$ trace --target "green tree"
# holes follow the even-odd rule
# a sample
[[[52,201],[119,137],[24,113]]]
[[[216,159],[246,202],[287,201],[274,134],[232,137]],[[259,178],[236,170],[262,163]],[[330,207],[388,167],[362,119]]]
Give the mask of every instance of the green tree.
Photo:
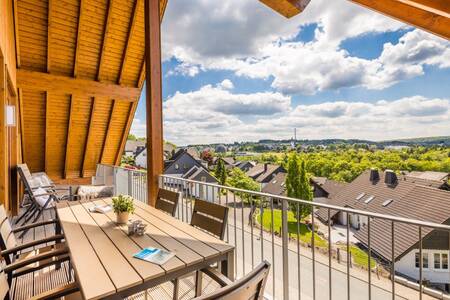
[[[231,171],[227,181],[228,185],[237,188],[252,191],[258,191],[261,189],[260,188],[259,184],[241,170],[238,168],[233,168]],[[252,196],[247,193],[236,192],[238,193],[234,193],[239,197],[246,203],[250,203],[250,201],[254,200]]]
[[[227,178],[227,174],[225,166],[223,159],[219,158],[218,161],[217,165],[215,169],[215,176],[218,180],[220,185],[225,185]]]
[[[289,158],[288,165],[288,173],[286,177],[286,183],[287,193],[288,197],[295,198],[303,200],[312,201],[313,199],[313,195],[312,190],[310,184],[309,176],[306,171],[305,162],[304,160],[300,160],[296,153],[292,153]],[[311,213],[311,206],[309,205],[290,202],[289,204],[291,210],[294,214],[298,221]]]
[[[133,134],[129,134],[127,140],[133,141],[137,141],[137,137]]]

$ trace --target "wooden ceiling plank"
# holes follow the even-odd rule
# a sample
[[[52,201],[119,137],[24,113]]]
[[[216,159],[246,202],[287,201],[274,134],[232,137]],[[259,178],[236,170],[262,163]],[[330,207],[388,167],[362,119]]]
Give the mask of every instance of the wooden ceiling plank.
[[[130,104],[130,107],[127,121],[126,126],[124,129],[120,145],[118,151],[116,155],[115,165],[119,165],[125,146],[128,136],[134,117],[138,104],[138,102],[137,101]]]
[[[17,1],[19,0],[14,0],[13,4],[14,14],[14,24],[15,38],[16,58],[16,67],[19,68],[21,67],[20,52],[19,34],[18,15],[18,10]]]
[[[450,18],[450,5],[449,3],[445,1],[427,0],[398,0],[398,1],[423,10],[448,18]]]
[[[50,92],[46,91],[45,96],[46,97],[45,102],[45,112],[46,116],[45,121],[45,151],[44,155],[45,167],[45,171],[48,175],[49,171],[48,165],[49,159],[49,143],[48,141],[51,136],[50,132],[50,128],[49,128],[51,117],[49,113],[49,93]]]
[[[122,82],[124,71],[125,66],[127,61],[128,53],[128,52],[130,48],[131,38],[132,38],[137,21],[137,17],[139,6],[142,0],[135,0],[135,3],[133,8],[132,19],[129,27],[127,39],[123,53],[122,62],[118,79],[119,86]]]
[[[133,102],[139,99],[141,92],[139,88],[131,87],[125,87],[114,84],[97,82],[97,81],[83,79],[45,73],[20,69],[17,69],[17,87],[25,87],[28,89],[35,89],[43,91],[50,90],[54,92],[60,92],[68,94],[75,94],[81,96],[95,97],[100,96],[105,96],[111,98],[118,98]]]
[[[20,89],[19,87],[18,92],[19,108],[20,126],[21,146],[22,158],[22,162],[25,162],[25,146],[24,121],[24,115],[23,110],[24,112],[23,101],[23,95],[21,87]]]
[[[407,3],[412,1],[396,0],[375,1],[371,0],[348,0],[350,1],[403,22],[419,28],[449,40],[450,38],[450,18],[445,17],[423,9],[419,8],[418,5],[413,6]]]
[[[99,163],[103,163],[105,154],[106,152],[106,147],[109,137],[111,133],[111,128],[113,115],[117,108],[117,102],[116,100],[112,100],[113,102],[109,117],[108,124],[106,130],[105,138],[104,139],[101,153],[99,161]]]
[[[47,73],[50,73],[51,69],[51,61],[52,53],[51,51],[53,47],[51,47],[51,42],[52,26],[53,28],[52,21],[52,8],[53,0],[48,0],[48,8],[47,27]]]
[[[78,19],[77,30],[77,34],[75,48],[74,62],[73,73],[73,77],[76,78],[78,74],[78,64],[79,56],[80,50],[79,52],[80,43],[81,29],[80,31],[81,26],[81,22],[83,15],[83,9],[85,0],[80,0],[79,9]]]
[[[85,177],[86,165],[86,158],[88,153],[89,145],[92,141],[91,140],[93,128],[93,123],[95,114],[97,110],[97,107],[96,102],[97,104],[96,98],[93,98],[92,101],[91,111],[90,116],[88,128],[88,133],[86,139],[84,153],[83,157],[82,168],[80,176],[83,178]]]
[[[69,143],[71,135],[71,129],[73,120],[72,119],[74,107],[74,96],[72,95],[71,94],[70,99],[69,119],[68,121],[66,141],[66,149],[65,157],[64,170],[63,179],[67,179],[68,168],[70,157],[70,145]]]
[[[100,57],[98,66],[97,77],[97,81],[101,81],[102,69],[104,65],[105,50],[106,46],[106,41],[109,35],[110,27],[110,25],[112,21],[112,16],[113,0],[109,0],[108,4],[106,20],[105,21],[104,32],[103,34],[102,45],[100,53]]]

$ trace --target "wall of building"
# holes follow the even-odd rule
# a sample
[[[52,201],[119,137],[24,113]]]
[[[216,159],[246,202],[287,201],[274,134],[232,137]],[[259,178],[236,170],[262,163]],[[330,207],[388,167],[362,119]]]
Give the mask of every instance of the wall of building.
[[[4,205],[7,210],[11,210],[14,214],[17,213],[18,191],[17,175],[15,167],[20,160],[20,146],[18,128],[20,126],[19,117],[19,109],[16,84],[16,60],[14,28],[13,0],[0,0],[0,148],[0,203]],[[15,119],[15,124],[12,126],[6,126],[6,106],[14,107],[13,119]]]
[[[144,149],[137,157],[136,155],[135,162],[136,166],[147,169],[147,149]]]
[[[423,279],[428,280],[433,283],[446,284],[450,282],[450,273],[449,269],[445,270],[441,269],[434,269],[434,253],[445,253],[450,254],[449,251],[425,249],[423,251],[423,255],[428,255],[428,268],[423,268]],[[417,249],[413,249],[399,260],[395,265],[396,272],[400,273],[416,280],[419,280],[419,268],[416,268],[415,261],[415,253],[420,251]]]

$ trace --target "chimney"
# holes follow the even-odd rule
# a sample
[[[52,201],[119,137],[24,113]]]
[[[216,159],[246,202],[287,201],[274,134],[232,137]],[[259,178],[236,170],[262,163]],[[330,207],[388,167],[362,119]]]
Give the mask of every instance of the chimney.
[[[375,182],[379,180],[380,179],[378,170],[374,168],[373,167],[370,171],[370,181],[374,183]]]
[[[266,173],[268,168],[268,163],[264,163],[264,173]]]
[[[395,172],[391,170],[385,170],[385,183],[388,185],[395,185],[397,182],[397,177]]]

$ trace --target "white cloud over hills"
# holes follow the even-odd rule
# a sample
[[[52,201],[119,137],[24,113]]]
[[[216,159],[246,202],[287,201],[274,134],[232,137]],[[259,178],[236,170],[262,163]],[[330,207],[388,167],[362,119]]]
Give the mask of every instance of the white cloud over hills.
[[[436,135],[446,135],[450,130],[450,99],[426,98],[421,96],[407,97],[392,101],[360,102],[348,102],[344,101],[326,102],[317,104],[292,106],[290,98],[278,93],[237,94],[223,87],[224,82],[215,86],[207,85],[196,91],[185,93],[177,93],[164,102],[164,132],[165,138],[179,144],[186,144],[256,140],[263,138],[283,139],[291,137],[294,128],[297,128],[297,137],[310,139],[323,138],[354,138],[380,140],[393,138]],[[131,131],[141,136],[145,134],[145,125],[139,120],[135,120]]]

